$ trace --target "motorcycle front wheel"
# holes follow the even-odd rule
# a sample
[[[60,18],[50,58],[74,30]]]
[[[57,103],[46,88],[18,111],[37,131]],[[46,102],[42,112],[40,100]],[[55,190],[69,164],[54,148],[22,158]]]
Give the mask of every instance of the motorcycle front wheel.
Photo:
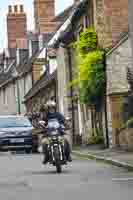
[[[55,148],[54,150],[55,160],[56,164],[55,162],[57,173],[61,173],[62,171],[62,166],[60,160],[60,155],[59,148]]]
[[[56,167],[57,173],[61,173],[62,172],[62,168],[61,164],[56,164]]]

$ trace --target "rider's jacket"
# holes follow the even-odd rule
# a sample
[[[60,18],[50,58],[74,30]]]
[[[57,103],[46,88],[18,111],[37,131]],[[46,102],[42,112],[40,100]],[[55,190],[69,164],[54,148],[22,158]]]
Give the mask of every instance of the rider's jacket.
[[[62,126],[64,126],[65,120],[64,116],[60,113],[58,112],[50,113],[50,112],[47,114],[46,123],[48,123],[48,121],[54,119],[58,120],[59,124]],[[59,130],[62,135],[64,133],[63,128],[60,127]]]

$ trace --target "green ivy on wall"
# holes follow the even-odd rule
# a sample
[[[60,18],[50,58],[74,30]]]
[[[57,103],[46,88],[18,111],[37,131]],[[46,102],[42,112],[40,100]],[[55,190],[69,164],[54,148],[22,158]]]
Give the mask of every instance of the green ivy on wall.
[[[77,53],[77,63],[76,76],[75,80],[72,81],[71,85],[79,85],[80,95],[80,101],[83,103],[91,105],[91,104],[96,105],[100,100],[103,95],[105,86],[105,67],[103,64],[103,59],[104,53],[98,46],[97,39],[97,35],[94,29],[93,28],[89,28],[80,34],[80,37],[78,41],[73,44],[73,47],[76,49]]]

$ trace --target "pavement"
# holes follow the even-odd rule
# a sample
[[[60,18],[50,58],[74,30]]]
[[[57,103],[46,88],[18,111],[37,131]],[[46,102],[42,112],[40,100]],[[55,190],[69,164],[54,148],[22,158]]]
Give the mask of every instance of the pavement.
[[[94,149],[90,147],[84,147],[86,148],[81,147],[77,147],[73,149],[73,154],[77,156],[86,158],[91,159],[97,160],[98,161],[102,161],[119,167],[123,167],[129,170],[132,170],[133,172],[133,152],[127,152],[123,150],[113,149],[98,149],[96,148]]]
[[[124,199],[132,200],[133,194],[133,172],[128,172],[125,168],[120,168],[91,160],[85,160],[75,157],[74,158],[73,162],[63,168],[63,174],[57,174],[54,167],[48,165],[44,167],[41,163],[42,158],[41,155],[20,155],[4,154],[0,158],[0,198],[3,200],[40,200],[44,199],[53,200],[51,199],[58,200],[84,200],[89,199],[98,200],[113,200],[126,200]]]

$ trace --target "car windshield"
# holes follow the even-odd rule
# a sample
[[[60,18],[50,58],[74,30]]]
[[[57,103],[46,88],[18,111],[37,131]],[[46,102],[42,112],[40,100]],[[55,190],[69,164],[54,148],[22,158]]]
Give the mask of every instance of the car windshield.
[[[5,117],[1,118],[0,119],[0,128],[6,128],[21,127],[32,127],[31,123],[30,122],[27,118],[21,117],[11,117],[5,118],[7,117],[3,118]]]

